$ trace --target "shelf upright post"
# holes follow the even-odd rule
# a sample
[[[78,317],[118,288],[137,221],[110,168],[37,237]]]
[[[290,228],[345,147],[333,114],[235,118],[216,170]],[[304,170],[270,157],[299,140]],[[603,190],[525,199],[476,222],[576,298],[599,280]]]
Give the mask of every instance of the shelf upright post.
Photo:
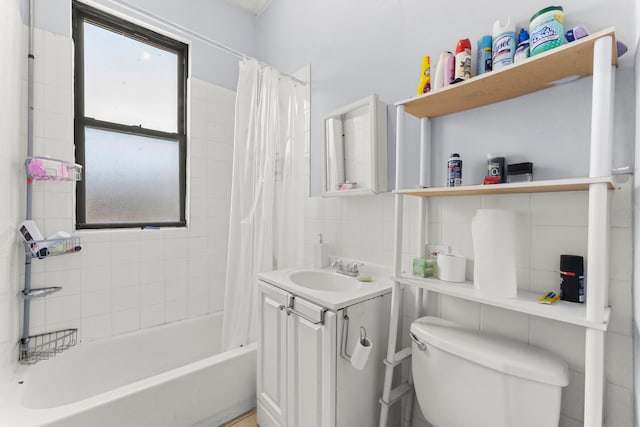
[[[392,403],[391,396],[395,363],[402,294],[402,289],[400,284],[394,280],[392,293],[388,345],[385,363],[385,375],[382,396],[380,400],[381,408],[379,423],[379,427],[386,427],[388,419],[390,407]],[[398,277],[401,273],[402,258],[403,208],[403,195],[397,192],[394,197],[395,201],[394,259],[393,264],[393,276]],[[396,110],[396,156],[395,187],[397,191],[402,188],[403,150],[405,109],[404,105],[397,105]]]
[[[613,87],[615,74],[611,62],[613,37],[607,36],[595,41],[593,57],[593,83],[590,158],[590,177],[601,177],[610,175],[612,153]],[[590,184],[589,191],[588,242],[587,263],[588,292],[586,302],[586,316],[588,321],[601,323],[605,321],[605,308],[608,303],[606,294],[609,269],[609,235],[608,198],[607,183]],[[604,376],[604,331],[592,328],[586,328],[585,363],[585,394],[584,427],[602,427]]]
[[[429,187],[431,183],[429,174],[430,170],[429,166],[431,163],[431,141],[430,122],[429,118],[420,118],[420,136],[419,175],[419,184],[420,188],[424,188]],[[418,229],[418,247],[416,253],[421,258],[426,257],[426,245],[428,238],[428,228],[427,224],[428,214],[428,198],[422,197],[419,200]],[[421,317],[423,296],[424,293],[422,288],[415,288],[416,294],[414,312],[416,318]]]

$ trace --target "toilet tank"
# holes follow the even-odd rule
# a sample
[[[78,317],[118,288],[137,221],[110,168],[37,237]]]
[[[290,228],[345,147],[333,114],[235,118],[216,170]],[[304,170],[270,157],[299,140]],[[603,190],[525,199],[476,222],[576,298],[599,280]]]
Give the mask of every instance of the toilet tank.
[[[568,385],[568,364],[546,350],[514,340],[462,327],[452,322],[432,317],[423,317],[413,322],[410,329],[415,338],[425,345],[422,351],[414,340],[412,355],[413,378],[417,397],[425,418],[433,425],[439,427],[557,427],[559,422],[562,387]]]

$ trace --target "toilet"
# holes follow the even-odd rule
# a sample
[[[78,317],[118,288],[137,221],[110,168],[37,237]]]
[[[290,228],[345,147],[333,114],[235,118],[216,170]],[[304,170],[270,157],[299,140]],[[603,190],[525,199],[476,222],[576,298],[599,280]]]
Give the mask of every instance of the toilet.
[[[557,427],[559,422],[562,387],[568,386],[568,366],[566,362],[543,349],[510,339],[465,328],[449,321],[433,317],[422,317],[411,324],[413,379],[418,402],[426,420],[435,427]]]

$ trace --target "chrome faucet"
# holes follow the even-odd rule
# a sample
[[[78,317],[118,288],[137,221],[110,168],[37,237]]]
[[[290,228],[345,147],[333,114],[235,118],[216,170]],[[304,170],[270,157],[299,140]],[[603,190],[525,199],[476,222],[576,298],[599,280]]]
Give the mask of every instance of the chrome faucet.
[[[337,258],[331,263],[331,268],[335,270],[337,273],[346,275],[352,277],[357,277],[359,274],[359,268],[365,264],[359,263],[344,263],[341,259]]]

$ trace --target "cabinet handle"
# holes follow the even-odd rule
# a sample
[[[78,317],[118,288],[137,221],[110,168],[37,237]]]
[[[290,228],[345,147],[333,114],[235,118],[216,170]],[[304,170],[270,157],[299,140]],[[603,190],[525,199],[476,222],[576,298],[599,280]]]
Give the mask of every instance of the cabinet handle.
[[[315,325],[324,325],[325,319],[325,314],[327,310],[325,309],[320,312],[320,319],[319,321],[315,321],[311,319],[308,318],[308,317],[292,308],[285,308],[287,309],[287,313],[288,315],[293,314],[298,316],[311,323]]]

